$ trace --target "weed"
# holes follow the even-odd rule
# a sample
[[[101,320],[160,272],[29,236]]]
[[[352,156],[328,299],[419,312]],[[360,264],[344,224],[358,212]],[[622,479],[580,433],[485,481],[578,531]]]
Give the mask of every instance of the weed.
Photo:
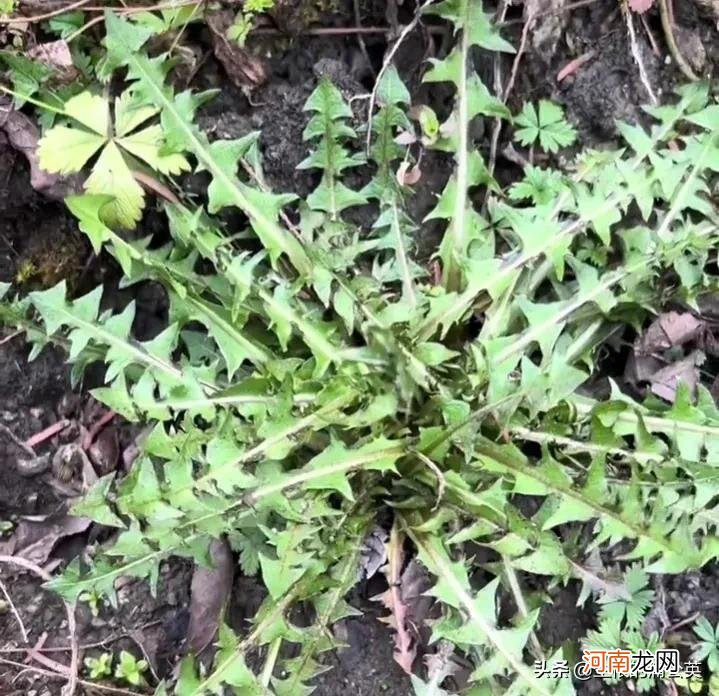
[[[98,658],[89,657],[85,659],[85,664],[87,668],[89,677],[94,680],[102,679],[112,675],[112,667],[113,657],[111,653],[102,653]]]
[[[570,682],[536,677],[527,659],[530,653],[557,659],[563,651],[542,645],[536,630],[551,587],[577,579],[601,607],[589,644],[655,651],[662,641],[641,631],[654,597],[648,576],[698,569],[719,556],[713,501],[719,493],[719,411],[707,389],[679,384],[672,404],[651,397],[638,403],[614,386],[603,401],[581,389],[618,326],[640,327],[669,296],[691,304],[716,283],[707,259],[716,239],[716,214],[706,194],[719,163],[717,108],[704,85],[683,86],[669,104],[648,111],[651,127],[619,125],[626,146],[617,151],[581,152],[567,171],[529,166],[505,196],[473,141],[471,121],[481,115],[511,120],[511,114],[469,68],[474,47],[510,51],[478,3],[465,0],[431,4],[427,11],[454,25],[460,39],[445,60],[433,59],[424,81],[453,84],[454,109],[444,121],[411,100],[395,69],[384,72],[366,160],[341,92],[324,79],[308,100],[307,157],[302,166],[320,171],[318,187],[304,200],[266,189],[257,134],[213,142],[194,124],[195,111],[207,96],[172,90],[165,57],[146,54],[147,29],[106,12],[106,62],[128,85],[115,107],[116,135],[109,136],[108,100],[86,90],[62,111],[85,127],[58,124],[45,134],[42,158],[58,171],[76,171],[103,147],[85,193],[66,202],[95,249],[115,256],[127,285],[152,278],[166,289],[172,320],[155,338],[141,343],[133,338],[134,303],[117,312],[101,310],[103,287],[73,297],[64,283],[21,297],[8,286],[0,286],[0,321],[26,330],[35,356],[49,340],[66,347],[76,380],[91,362],[106,364],[105,383],[92,394],[126,419],[150,425],[140,456],[122,481],[106,475],[93,486],[74,511],[118,530],[116,540],[93,557],[74,560],[49,586],[71,602],[86,594],[116,601],[115,582],[123,576],[157,579],[160,562],[175,554],[207,564],[209,540],[227,535],[240,555],[243,572],[260,574],[268,595],[244,636],[222,625],[214,664],[204,671],[190,655],[182,661],[175,694],[198,696],[231,687],[238,693],[306,694],[323,667],[317,656],[337,645],[330,627],[353,611],[344,600],[361,575],[363,543],[381,513],[392,515],[388,576],[397,579],[406,552],[434,579],[432,639],[439,646],[426,673],[413,660],[415,645],[401,591],[390,599],[397,659],[412,675],[417,693],[445,694],[460,661],[471,666],[472,693],[571,694]],[[158,176],[174,170],[162,158],[207,172],[207,207],[165,202],[171,244],[160,247],[119,234],[116,227],[137,221],[143,203],[129,183],[130,157],[142,159]],[[412,187],[397,172],[414,159],[406,143],[418,140],[454,156],[454,171],[427,219],[444,221],[438,284],[415,259]],[[558,106],[527,106],[515,121],[520,142],[554,152],[575,139]],[[243,247],[218,214],[231,207],[241,211],[260,245]],[[346,211],[371,200],[378,213],[371,230],[359,230]],[[159,117],[163,131],[119,150],[146,119]],[[485,217],[474,206],[473,190],[482,185],[491,191]],[[300,604],[313,608],[311,625],[296,627],[292,610]],[[361,189],[356,185],[360,162],[372,173]],[[261,675],[252,671],[259,650],[268,654]],[[418,137],[408,114],[423,114]],[[587,563],[600,550],[605,566]]]

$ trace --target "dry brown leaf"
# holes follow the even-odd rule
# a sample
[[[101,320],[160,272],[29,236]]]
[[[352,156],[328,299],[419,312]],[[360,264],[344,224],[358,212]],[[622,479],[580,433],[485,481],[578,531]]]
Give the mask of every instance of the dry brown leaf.
[[[670,348],[683,345],[698,338],[705,329],[705,323],[687,312],[681,313],[671,311],[659,315],[647,328],[635,343],[635,350],[638,355],[650,355],[660,353]]]
[[[212,569],[196,565],[192,578],[191,587],[190,615],[186,645],[187,650],[195,655],[203,652],[212,642],[219,629],[220,622],[231,593],[234,574],[234,561],[230,547],[225,539],[211,541],[210,555],[213,565]]]
[[[399,184],[405,186],[403,185],[411,186],[417,183],[421,179],[422,173],[417,163],[410,168],[410,163],[407,161],[403,161],[397,170],[396,177]]]
[[[96,471],[100,477],[104,476],[116,470],[119,456],[119,446],[117,429],[113,427],[107,427],[101,431],[97,437],[88,449],[88,455],[94,466]]]
[[[704,356],[700,351],[694,351],[688,356],[657,371],[650,379],[652,393],[669,402],[674,403],[679,383],[683,382],[694,394],[699,378],[697,366],[703,364]]]
[[[689,313],[668,312],[661,315],[658,320],[660,325],[666,336],[671,346],[683,345],[696,338],[704,328],[704,323]]]
[[[263,61],[227,38],[227,31],[233,20],[234,15],[231,11],[225,10],[207,16],[206,20],[212,34],[213,52],[224,68],[229,78],[239,88],[254,88],[264,83],[268,76],[267,70]]]
[[[384,566],[387,560],[387,552],[386,543],[388,536],[385,530],[378,526],[364,539],[360,557],[359,580],[367,580],[371,578],[376,574],[378,570]]]
[[[53,82],[70,83],[78,77],[78,70],[74,67],[71,53],[68,44],[64,39],[51,42],[41,43],[28,50],[27,56],[52,68],[56,71],[53,77]]]
[[[40,167],[37,152],[37,144],[40,136],[38,128],[30,118],[13,108],[11,100],[4,98],[0,98],[0,132],[4,132],[11,147],[25,156],[30,168],[30,183],[33,189],[53,199],[63,201],[68,195],[82,192],[82,176],[78,174],[67,176],[47,173]]]
[[[396,522],[392,528],[387,546],[387,553],[388,563],[384,571],[390,588],[374,599],[381,601],[390,612],[389,616],[380,618],[382,622],[387,624],[394,632],[394,659],[407,674],[412,674],[412,667],[416,654],[416,646],[409,631],[408,618],[408,607],[402,596],[402,568],[404,557],[404,535],[399,531]]]
[[[62,515],[40,520],[34,520],[24,519],[20,521],[12,537],[15,556],[21,557],[42,567],[49,558],[58,542],[64,538],[85,532],[92,523],[90,519],[63,514]]]

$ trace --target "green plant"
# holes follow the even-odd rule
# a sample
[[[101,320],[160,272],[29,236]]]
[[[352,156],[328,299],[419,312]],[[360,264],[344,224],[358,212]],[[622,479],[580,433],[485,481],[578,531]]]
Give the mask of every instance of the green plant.
[[[413,673],[417,693],[451,691],[455,660],[471,663],[474,694],[571,694],[569,681],[536,678],[527,658],[562,654],[542,645],[535,629],[552,587],[577,578],[601,605],[598,628],[588,642],[653,650],[660,642],[639,629],[653,599],[647,574],[694,570],[719,556],[714,504],[719,491],[719,411],[707,389],[678,386],[673,403],[633,400],[612,383],[609,397],[597,400],[582,389],[619,329],[641,328],[669,297],[691,303],[717,283],[709,255],[716,242],[716,215],[706,195],[719,168],[719,117],[705,85],[683,86],[670,104],[649,110],[652,126],[618,126],[626,145],[618,151],[582,152],[567,171],[529,167],[506,198],[470,138],[474,116],[511,116],[470,68],[473,49],[510,50],[477,2],[447,0],[427,8],[455,26],[459,41],[447,58],[433,61],[425,80],[454,85],[454,111],[437,129],[432,146],[453,156],[453,172],[427,219],[445,221],[438,255],[443,277],[436,285],[417,259],[411,188],[395,174],[413,155],[398,134],[411,132],[409,93],[394,69],[384,72],[370,129],[366,163],[340,91],[323,80],[308,100],[307,167],[319,171],[317,188],[303,201],[265,186],[257,134],[211,142],[193,121],[201,96],[169,87],[165,57],[146,55],[147,32],[108,11],[105,59],[151,117],[159,116],[168,148],[208,174],[207,205],[165,202],[169,241],[163,247],[118,233],[114,196],[85,193],[66,201],[95,250],[115,257],[128,285],[150,279],[163,286],[170,302],[168,326],[150,341],[133,338],[134,303],[120,310],[102,310],[103,287],[74,297],[63,284],[24,296],[0,285],[0,322],[25,330],[34,356],[50,341],[66,348],[76,382],[91,363],[105,363],[104,383],[92,394],[126,419],[149,424],[140,455],[126,478],[102,477],[73,511],[119,530],[115,541],[90,558],[77,559],[48,585],[71,602],[88,592],[115,598],[115,582],[127,575],[157,581],[159,564],[174,554],[207,564],[209,540],[227,535],[247,573],[259,572],[268,594],[245,634],[221,626],[214,663],[203,671],[189,655],[182,662],[175,694],[199,696],[231,687],[238,693],[307,694],[323,666],[320,655],[337,645],[331,626],[354,611],[345,601],[362,568],[362,545],[378,518],[392,515],[388,575],[394,579],[388,606],[398,662]],[[400,560],[407,553],[432,578],[434,669],[425,671],[413,657],[414,639]],[[550,150],[569,138],[554,110],[540,104],[535,139]],[[347,212],[370,199],[377,214],[363,228]],[[236,208],[247,222],[241,237],[217,213]],[[619,581],[592,561],[600,549],[605,561],[624,568]],[[490,191],[486,217],[475,206],[473,190],[482,185]],[[299,605],[311,608],[308,627],[292,623]],[[106,140],[93,136],[94,153]]]
[[[526,146],[531,146],[538,142],[542,149],[556,153],[560,148],[570,146],[576,139],[576,131],[565,119],[562,108],[548,100],[541,100],[537,109],[532,103],[525,103],[521,113],[514,118],[515,130],[515,139]]]
[[[712,673],[719,673],[719,626],[713,627],[705,617],[701,616],[696,622],[693,630],[700,641],[693,655],[693,659],[697,661],[702,661],[706,660],[707,665]]]
[[[227,35],[229,39],[237,42],[240,46],[244,46],[247,38],[254,25],[256,16],[272,9],[275,4],[275,0],[247,0],[243,5],[242,11],[238,12],[233,23],[228,30]]]
[[[115,668],[115,677],[120,680],[134,686],[139,686],[145,682],[143,675],[148,669],[148,663],[144,660],[138,660],[132,653],[122,650],[119,657],[119,660]]]
[[[101,151],[84,186],[87,192],[112,196],[102,211],[103,220],[109,225],[132,229],[141,217],[144,204],[144,191],[138,180],[138,172],[142,172],[142,163],[163,174],[179,174],[190,166],[181,154],[168,151],[160,123],[138,129],[159,113],[159,109],[150,103],[137,90],[127,89],[114,102],[114,119],[111,124],[109,100],[86,91],[71,98],[64,105],[60,115],[71,121],[72,125],[56,125],[46,132],[39,143],[38,152],[40,166],[49,172],[65,174],[79,172],[92,156]]]
[[[94,680],[101,679],[112,675],[112,669],[113,657],[112,653],[107,652],[100,654],[98,658],[91,657],[85,658],[85,664],[88,670],[89,677]]]
[[[653,603],[655,592],[648,588],[649,579],[646,573],[638,566],[633,566],[625,572],[622,583],[613,587],[599,598],[600,609],[598,615],[599,625],[596,631],[589,632],[583,644],[584,649],[593,650],[604,650],[629,649],[635,655],[643,651],[656,652],[662,645],[658,634],[645,635],[643,626],[648,612]],[[648,691],[653,687],[656,680],[648,675],[637,679],[637,689],[640,693]],[[618,679],[608,678],[607,683],[616,683]]]

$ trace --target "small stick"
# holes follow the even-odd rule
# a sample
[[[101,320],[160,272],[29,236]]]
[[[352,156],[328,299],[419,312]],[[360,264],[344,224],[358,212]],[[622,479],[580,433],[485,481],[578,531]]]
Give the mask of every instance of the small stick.
[[[695,612],[695,613],[685,618],[670,626],[665,630],[663,635],[675,632],[675,631],[684,626],[697,620],[701,616],[700,612]]]
[[[26,440],[24,444],[31,449],[38,446],[65,429],[70,425],[70,421],[66,419],[62,419],[35,434]]]
[[[45,20],[68,12],[72,10],[77,9],[89,3],[91,0],[77,0],[70,4],[52,11],[43,14],[27,17],[19,17],[4,19],[0,19],[0,24],[9,24],[7,25],[33,23]]]
[[[12,431],[9,427],[1,423],[0,424],[0,432],[4,433],[20,448],[29,456],[33,458],[37,456],[34,450],[24,442],[19,439]]]
[[[24,333],[24,330],[17,330],[0,340],[0,346],[2,346],[23,333]]]
[[[173,204],[179,204],[180,200],[170,189],[155,178],[142,172],[133,170],[132,172],[133,178],[145,188],[158,195]]]
[[[496,117],[493,122],[493,127],[491,139],[488,169],[490,176],[493,174],[496,163],[496,156],[499,138],[502,126],[501,118]],[[495,53],[493,63],[494,89],[498,98],[502,99],[503,92],[502,87],[501,64],[501,54]],[[508,4],[507,0],[502,0],[501,7],[499,11],[499,22],[505,19],[508,9]],[[484,198],[482,209],[484,215],[489,198],[490,192],[490,188],[488,185]],[[525,30],[527,25],[525,24]]]
[[[651,100],[654,106],[658,105],[658,100],[652,88],[642,59],[640,50],[636,39],[636,35],[630,11],[626,1],[624,0],[622,7],[623,13],[625,17],[630,43],[630,47],[634,60],[637,64],[639,71],[641,81]]]
[[[78,679],[77,682],[80,685],[120,696],[144,696],[144,694],[127,690],[122,688],[112,687],[89,681]],[[24,671],[28,671],[52,678],[58,678],[62,676],[52,671],[24,665],[20,663],[10,660],[4,658],[0,658],[0,663],[24,669]]]
[[[100,432],[108,423],[114,419],[117,414],[113,411],[109,410],[100,418],[96,421],[83,438],[81,445],[84,450],[89,449],[95,439]]]
[[[70,668],[40,653],[34,648],[28,648],[27,651],[28,657],[44,666],[65,677],[70,678]],[[46,634],[42,637],[46,639]]]
[[[0,590],[4,596],[17,622],[21,632],[23,640],[27,645],[28,641],[28,635],[22,619],[7,590],[3,582],[0,579]]]
[[[38,639],[33,649],[33,651],[41,652],[43,649],[46,642],[48,636],[48,632],[43,632]],[[26,656],[24,662],[28,665],[32,660],[32,656],[28,652],[26,648],[25,650]]]
[[[71,646],[71,663],[69,669],[68,681],[63,690],[63,696],[74,696],[78,680],[78,665],[79,661],[78,648],[76,633],[75,611],[73,606],[64,601],[68,622],[69,641]],[[51,581],[51,575],[37,565],[23,558],[4,555],[0,555],[0,563],[16,566],[32,572],[47,582]]]
[[[503,92],[502,99],[506,103],[513,89],[521,60],[526,50],[528,35],[536,20],[536,16],[532,13],[527,19],[524,25],[520,41],[520,45],[514,60],[512,67],[509,81]]]
[[[357,32],[356,35],[358,44],[363,55],[367,63],[368,68],[372,75],[372,76],[376,78],[376,74],[372,65],[370,57],[363,37],[361,32]],[[361,16],[359,0],[353,0],[353,8],[356,27],[361,29]]]
[[[644,14],[640,14],[639,16],[646,34],[650,43],[655,56],[660,57],[661,53],[658,46],[657,41],[650,27]]]
[[[378,89],[383,76],[399,48],[406,38],[412,32],[419,22],[421,17],[422,11],[431,4],[434,0],[426,0],[418,7],[414,17],[404,28],[395,42],[384,58],[383,64],[376,78],[370,97],[368,107],[366,150],[369,155],[371,148],[372,128],[373,114]]]
[[[671,54],[683,74],[691,81],[698,81],[699,79],[685,60],[678,47],[673,32],[673,10],[669,0],[659,0],[660,18],[667,43]]]
[[[577,9],[596,3],[599,0],[577,0],[579,1],[565,5],[561,8],[545,12],[538,13],[535,15],[535,19],[543,18],[565,14]],[[522,23],[523,19],[515,19],[502,22],[497,24],[498,27],[509,26]]]
[[[568,62],[558,73],[556,79],[558,83],[560,83],[573,74],[583,65],[595,56],[595,51],[591,50]]]

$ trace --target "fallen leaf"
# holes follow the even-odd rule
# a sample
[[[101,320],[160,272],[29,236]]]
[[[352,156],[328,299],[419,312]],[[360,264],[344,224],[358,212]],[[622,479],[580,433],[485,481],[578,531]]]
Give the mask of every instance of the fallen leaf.
[[[636,13],[642,14],[650,9],[654,5],[654,0],[628,0],[628,5],[631,10]]]
[[[360,581],[372,578],[380,568],[384,566],[387,560],[387,552],[386,543],[388,536],[385,530],[378,526],[365,538],[360,554],[360,562],[358,572]]]
[[[68,44],[64,39],[51,42],[41,43],[28,50],[27,55],[31,58],[48,66],[55,69],[56,72],[52,79],[56,82],[65,83],[70,83],[78,77],[78,70],[74,67],[71,53]]]
[[[658,320],[659,324],[664,332],[671,346],[683,345],[696,338],[704,328],[704,323],[689,313],[668,312],[661,315]]]
[[[21,557],[42,567],[50,557],[57,543],[64,538],[85,532],[92,523],[90,519],[63,514],[40,520],[24,519],[20,521],[12,537],[14,549],[14,555]]]
[[[213,567],[207,568],[199,565],[195,567],[191,583],[190,615],[186,645],[187,650],[196,655],[204,651],[212,642],[218,631],[220,622],[231,593],[234,573],[234,563],[230,546],[224,538],[211,541],[209,552]]]
[[[119,456],[119,447],[117,429],[113,427],[107,427],[101,431],[88,450],[88,455],[94,466],[97,473],[100,477],[104,476],[116,470]]]
[[[394,630],[394,649],[393,656],[396,663],[408,674],[412,674],[412,666],[417,653],[416,644],[410,633],[408,619],[408,606],[403,596],[402,577],[402,568],[404,560],[404,535],[398,530],[396,522],[392,528],[387,546],[387,554],[388,562],[384,570],[389,587],[386,591],[373,599],[382,602],[390,612],[389,616],[378,619]]]
[[[688,356],[657,371],[650,379],[652,393],[669,402],[674,403],[679,383],[683,382],[689,389],[691,393],[695,392],[699,377],[697,366],[704,362],[704,355],[699,351],[694,351]]]
[[[82,192],[82,176],[78,174],[67,176],[49,173],[40,168],[37,147],[40,136],[38,128],[31,119],[21,112],[14,109],[10,100],[5,98],[0,98],[0,132],[4,132],[10,145],[17,151],[24,155],[28,162],[30,169],[30,183],[33,189],[54,200],[63,201],[68,195]]]
[[[411,145],[417,142],[417,137],[415,133],[408,130],[406,130],[401,132],[394,138],[394,142],[400,145],[404,145],[406,146]]]
[[[397,170],[396,177],[400,185],[404,185],[411,186],[417,183],[421,179],[422,173],[417,163],[410,168],[410,163],[407,161],[403,161]]]
[[[206,17],[207,26],[211,31],[214,54],[223,66],[229,78],[239,88],[254,88],[264,83],[268,76],[267,70],[263,61],[227,38],[227,31],[233,20],[234,14],[230,11],[226,10],[211,14]]]

